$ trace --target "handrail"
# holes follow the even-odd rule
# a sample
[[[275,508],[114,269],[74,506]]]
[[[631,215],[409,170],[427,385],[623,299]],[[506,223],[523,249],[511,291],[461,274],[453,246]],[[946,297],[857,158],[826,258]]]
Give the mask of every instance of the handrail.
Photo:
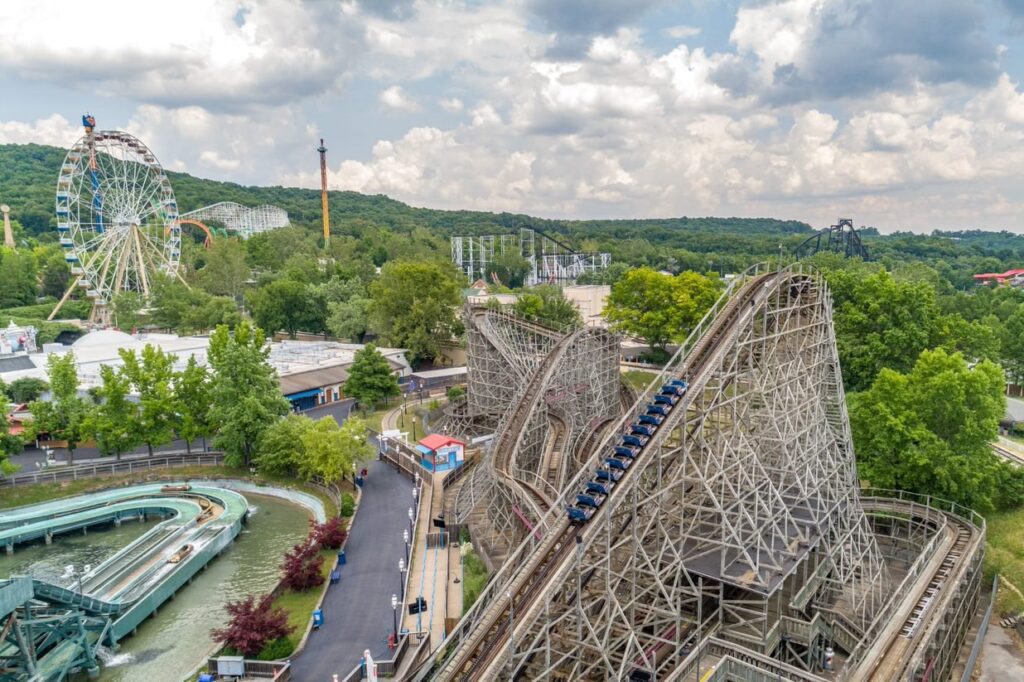
[[[0,476],[0,488],[41,483],[50,483],[124,473],[129,473],[149,469],[168,468],[187,465],[194,466],[217,466],[224,463],[224,455],[220,452],[208,452],[206,453],[180,454],[171,453],[137,458],[129,458],[107,462],[65,466],[42,469],[36,472],[21,473],[6,477]]]

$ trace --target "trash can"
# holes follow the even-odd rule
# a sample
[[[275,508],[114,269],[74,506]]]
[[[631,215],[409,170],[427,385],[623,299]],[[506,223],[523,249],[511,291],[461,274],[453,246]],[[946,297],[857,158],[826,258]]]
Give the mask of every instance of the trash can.
[[[355,480],[355,482],[356,486],[361,487],[363,486],[363,478],[360,476],[356,476],[354,480]]]
[[[318,608],[313,611],[313,623],[314,629],[319,629],[322,625],[324,621],[323,612],[321,608]]]
[[[338,565],[345,565],[346,563],[345,551],[341,549],[338,553]]]
[[[330,583],[335,584],[339,583],[340,579],[340,570],[335,569],[335,570],[331,572],[330,577]]]

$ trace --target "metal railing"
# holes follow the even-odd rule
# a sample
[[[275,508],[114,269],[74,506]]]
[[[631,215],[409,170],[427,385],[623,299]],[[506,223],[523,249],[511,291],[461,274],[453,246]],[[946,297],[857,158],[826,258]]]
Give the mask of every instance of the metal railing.
[[[169,454],[150,457],[80,465],[71,465],[44,469],[36,472],[29,472],[0,478],[0,488],[10,488],[41,483],[53,483],[120,474],[130,474],[143,471],[182,466],[218,466],[224,463],[223,452],[196,454]]]
[[[988,628],[997,598],[999,576],[998,574],[993,577],[992,591],[990,601],[979,627],[978,631],[963,673],[961,677],[961,682],[970,682],[975,666],[986,636]]]
[[[244,659],[243,663],[245,679],[253,678],[273,680],[277,682],[286,682],[292,679],[290,661],[263,661],[248,659]],[[233,677],[227,677],[221,678],[218,674],[218,657],[213,657],[208,659],[206,672],[214,675],[216,679],[236,679]]]

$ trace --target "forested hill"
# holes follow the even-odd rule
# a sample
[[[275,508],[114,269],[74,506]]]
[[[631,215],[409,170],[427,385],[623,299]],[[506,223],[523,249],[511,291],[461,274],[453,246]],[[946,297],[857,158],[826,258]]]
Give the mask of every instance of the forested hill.
[[[787,254],[815,230],[808,223],[764,218],[689,218],[614,220],[548,220],[521,214],[437,210],[413,207],[382,195],[365,195],[354,192],[330,192],[332,233],[360,238],[375,230],[407,234],[420,227],[445,241],[450,235],[503,233],[528,226],[556,234],[581,249],[609,251],[618,262],[672,269],[684,268],[738,270],[760,259],[778,254],[780,245]],[[927,261],[956,286],[967,285],[973,272],[1024,265],[1024,237],[1015,234],[972,231],[926,235],[901,234],[882,236],[870,228],[862,232],[873,256],[886,260]],[[29,235],[44,242],[57,239],[53,214],[55,181],[66,150],[47,145],[0,145],[0,200],[12,206],[12,215]],[[187,174],[168,172],[182,213],[220,201],[233,201],[246,205],[270,203],[286,209],[294,225],[314,231],[320,228],[320,198],[317,190],[279,187],[252,187],[198,178]]]
[[[331,191],[330,196],[332,224],[343,232],[349,222],[366,221],[397,231],[408,231],[416,227],[427,227],[445,234],[486,234],[528,227],[569,235],[590,236],[591,231],[602,236],[625,238],[648,232],[659,240],[667,238],[677,231],[708,231],[778,236],[812,232],[811,227],[804,222],[767,219],[708,218],[653,219],[649,220],[568,221],[548,220],[521,214],[437,210],[413,207],[382,195],[367,195],[351,192]],[[38,235],[53,228],[53,195],[56,178],[65,154],[63,149],[35,144],[21,145],[0,145],[0,185],[3,197],[30,233]],[[247,186],[198,178],[187,174],[168,171],[181,212],[185,212],[220,201],[233,201],[246,205],[269,203],[285,208],[296,225],[317,228],[320,220],[320,192],[310,189]]]

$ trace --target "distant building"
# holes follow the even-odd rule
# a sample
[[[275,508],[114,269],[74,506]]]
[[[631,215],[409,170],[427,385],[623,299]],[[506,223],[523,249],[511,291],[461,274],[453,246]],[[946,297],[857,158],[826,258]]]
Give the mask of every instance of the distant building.
[[[606,327],[607,323],[603,316],[604,307],[611,292],[611,285],[573,285],[562,288],[563,294],[579,311],[585,325]]]
[[[0,332],[0,356],[8,355],[18,353],[30,353],[36,351],[36,331],[34,327],[30,326],[22,326],[16,325],[12,319],[8,326]]]
[[[462,465],[464,461],[464,455],[465,443],[457,439],[439,434],[431,434],[420,440],[416,448],[421,454],[421,463],[424,468],[433,472],[440,472],[455,469]]]

